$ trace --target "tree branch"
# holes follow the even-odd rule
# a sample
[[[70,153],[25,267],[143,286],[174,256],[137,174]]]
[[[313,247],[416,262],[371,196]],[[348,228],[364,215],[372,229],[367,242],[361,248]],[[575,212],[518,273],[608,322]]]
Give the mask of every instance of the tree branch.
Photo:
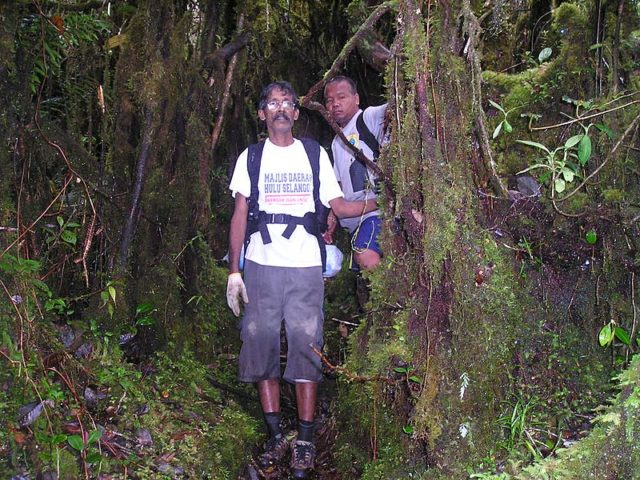
[[[142,192],[146,178],[146,167],[148,160],[153,134],[153,128],[152,123],[153,119],[151,110],[148,107],[145,111],[145,124],[142,143],[138,160],[136,171],[136,176],[129,215],[123,232],[118,262],[119,268],[123,268],[127,265],[129,251],[135,232],[137,220],[140,208],[140,201]]]
[[[348,56],[356,47],[358,42],[369,33],[369,31],[382,16],[396,6],[397,1],[391,0],[380,4],[372,13],[353,36],[345,45],[340,53],[333,63],[329,70],[325,73],[322,79],[310,88],[308,93],[299,101],[302,106],[307,107],[313,97],[324,85],[329,78],[334,77],[346,60]]]

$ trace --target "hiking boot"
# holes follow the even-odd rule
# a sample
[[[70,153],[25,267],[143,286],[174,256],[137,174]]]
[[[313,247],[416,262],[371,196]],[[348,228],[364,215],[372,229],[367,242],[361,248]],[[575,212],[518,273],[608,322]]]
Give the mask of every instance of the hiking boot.
[[[266,442],[265,449],[262,455],[259,456],[258,461],[260,467],[264,469],[267,468],[272,467],[281,461],[287,453],[290,447],[289,442],[284,435],[279,435],[271,438]]]
[[[306,478],[307,471],[313,468],[316,452],[316,448],[314,444],[310,442],[300,440],[296,440],[292,446],[292,451],[291,466],[294,478]]]

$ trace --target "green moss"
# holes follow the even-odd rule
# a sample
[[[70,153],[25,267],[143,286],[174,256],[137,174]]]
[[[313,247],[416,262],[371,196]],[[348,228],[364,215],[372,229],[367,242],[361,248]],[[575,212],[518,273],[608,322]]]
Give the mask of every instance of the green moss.
[[[603,189],[602,194],[605,202],[610,203],[616,203],[624,201],[625,197],[625,192],[622,190],[614,188]]]

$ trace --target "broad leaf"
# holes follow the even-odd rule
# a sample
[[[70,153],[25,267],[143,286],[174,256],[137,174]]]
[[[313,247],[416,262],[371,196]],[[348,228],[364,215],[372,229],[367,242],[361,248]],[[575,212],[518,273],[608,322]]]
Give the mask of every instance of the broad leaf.
[[[99,440],[102,436],[102,432],[99,430],[94,430],[89,434],[88,440],[87,444],[88,442],[89,445]]]
[[[585,238],[588,244],[593,245],[596,243],[597,239],[597,235],[596,231],[592,229],[593,230],[589,230],[585,235]]]
[[[76,450],[80,452],[85,449],[84,448],[84,443],[82,437],[79,435],[72,435],[67,438],[67,441],[70,446]]]
[[[562,169],[562,174],[566,182],[571,183],[574,179],[574,171],[569,168],[566,167]]]
[[[630,345],[630,337],[627,331],[623,328],[619,326],[616,326],[614,331],[615,335],[622,343],[626,345]]]
[[[112,286],[108,286],[108,291],[111,298],[114,303],[116,303],[116,289]]]
[[[538,58],[539,63],[541,63],[545,61],[550,57],[552,53],[552,49],[548,47],[546,48],[545,48],[539,53]]]
[[[556,193],[562,193],[565,189],[566,185],[565,181],[561,178],[557,178],[555,181],[555,185],[554,185]]]
[[[565,149],[569,149],[576,145],[581,141],[584,136],[584,134],[580,134],[571,137],[566,141],[564,147]]]
[[[614,336],[614,332],[611,326],[611,324],[607,324],[600,330],[598,339],[601,346],[604,347],[608,346],[613,340]]]
[[[507,120],[506,119],[503,121],[504,125],[504,129],[506,133],[511,133],[513,129],[513,128]]]
[[[591,155],[592,151],[592,146],[590,137],[585,134],[578,145],[578,152],[577,150],[578,159],[581,165],[584,166],[586,165]]]
[[[61,236],[62,240],[69,244],[76,245],[77,241],[77,236],[73,231],[69,230],[64,230],[61,232]]]

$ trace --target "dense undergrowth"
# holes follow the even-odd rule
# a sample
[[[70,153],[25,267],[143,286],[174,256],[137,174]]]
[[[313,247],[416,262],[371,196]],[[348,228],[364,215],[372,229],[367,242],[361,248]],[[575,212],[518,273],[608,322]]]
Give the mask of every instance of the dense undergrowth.
[[[49,288],[39,278],[39,263],[5,255],[0,262],[0,274],[5,296],[0,313],[1,354],[3,367],[0,371],[0,469],[4,478],[71,478],[193,478],[234,479],[262,434],[255,418],[237,403],[238,398],[255,401],[253,389],[244,389],[236,383],[233,357],[221,353],[206,365],[187,350],[173,359],[161,351],[143,359],[135,354],[139,330],[146,328],[144,322],[135,329],[118,333],[105,330],[95,323],[64,319],[72,314],[73,302],[52,297]]]

